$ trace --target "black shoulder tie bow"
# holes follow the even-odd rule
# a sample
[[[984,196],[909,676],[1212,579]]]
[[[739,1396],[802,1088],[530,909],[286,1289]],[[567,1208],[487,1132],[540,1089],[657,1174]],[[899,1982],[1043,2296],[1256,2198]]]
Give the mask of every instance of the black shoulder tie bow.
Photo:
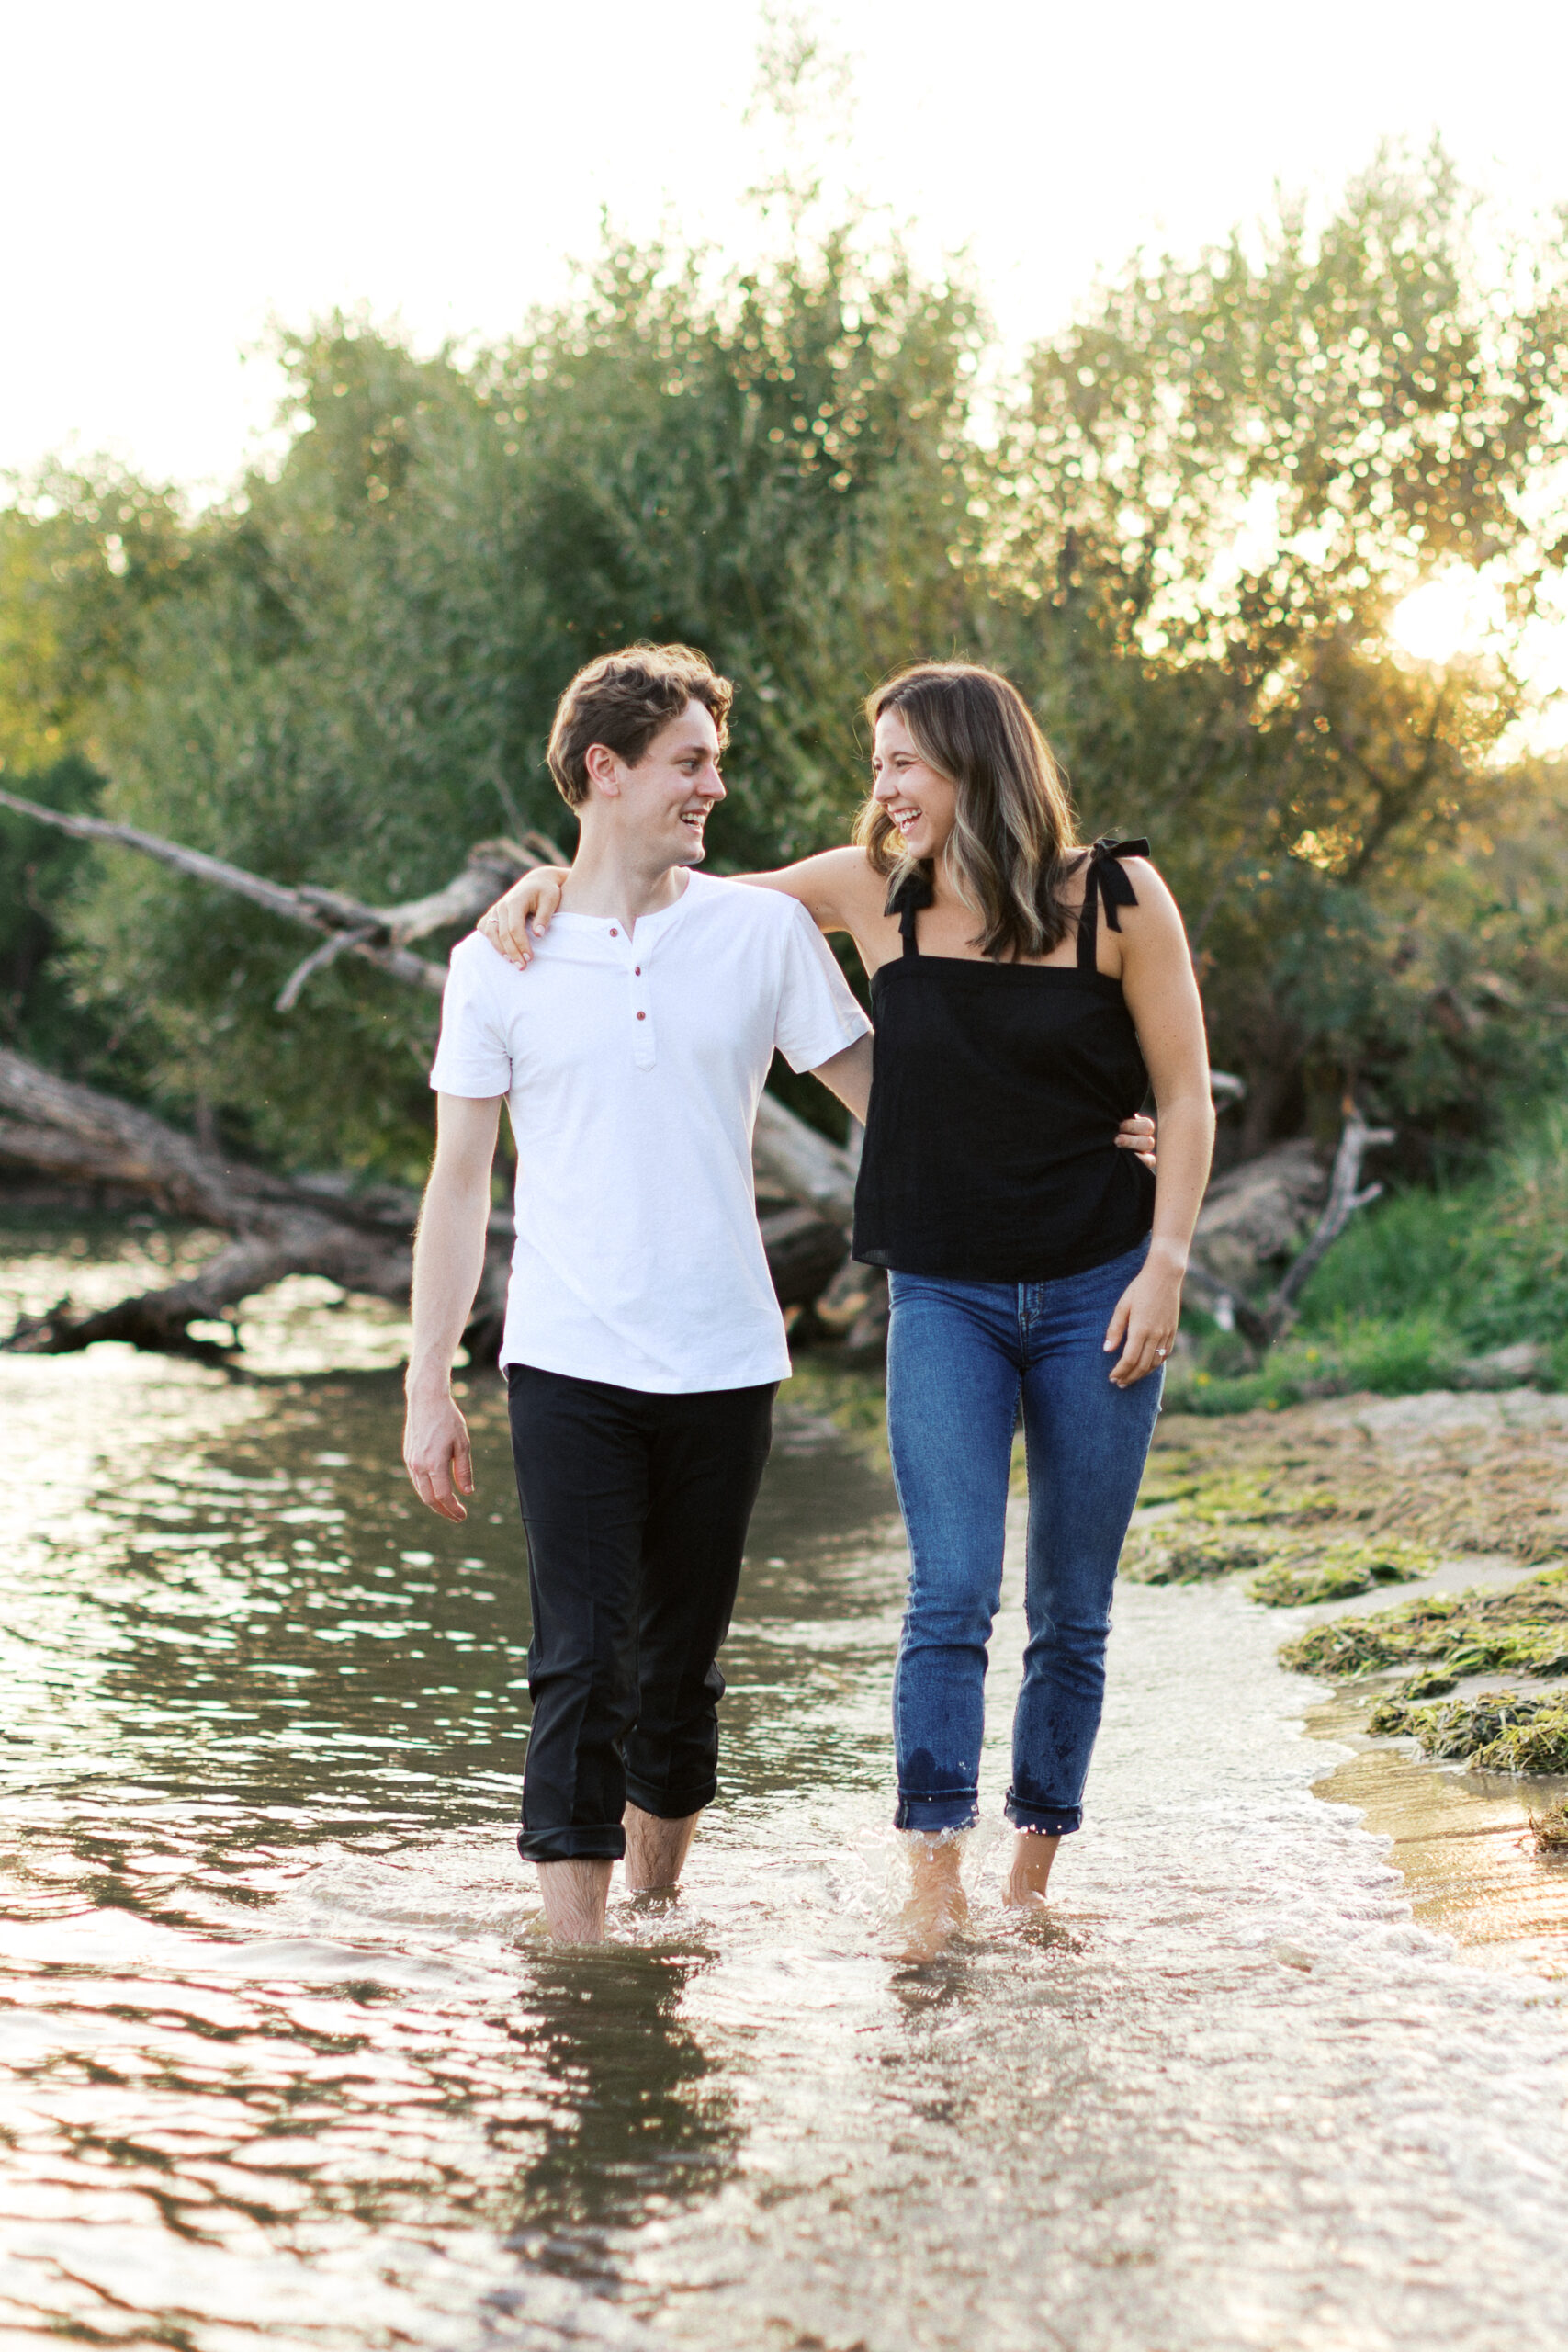
[[[1148,857],[1150,846],[1146,839],[1139,838],[1118,842],[1103,836],[1092,844],[1086,896],[1098,890],[1110,930],[1121,932],[1118,907],[1134,907],[1138,904],[1132,883],[1119,861],[1130,857]]]

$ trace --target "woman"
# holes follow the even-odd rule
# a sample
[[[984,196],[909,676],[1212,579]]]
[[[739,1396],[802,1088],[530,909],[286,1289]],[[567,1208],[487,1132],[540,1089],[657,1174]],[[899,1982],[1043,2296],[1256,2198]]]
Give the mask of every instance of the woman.
[[[894,1689],[899,1828],[911,1834],[917,1925],[940,1935],[964,1916],[958,1834],[976,1823],[988,1637],[999,1601],[1011,1443],[1021,1398],[1029,1470],[1025,1656],[1006,1811],[1017,1832],[1007,1892],[1012,1904],[1042,1903],[1059,1838],[1080,1826],[1082,1790],[1101,1712],[1111,1591],[1177,1329],[1188,1250],[1207,1177],[1213,1126],[1201,1009],[1178,908],[1138,842],[1078,847],[1060,775],[1025,703],[1005,678],[966,663],[911,667],[870,696],[874,786],[849,846],[751,880],[797,897],[824,931],[848,930],[871,978],[875,1064],[856,1201],[854,1257],[889,1269],[888,1426],[893,1468],[913,1564]],[[542,930],[557,900],[556,870],[525,878],[480,925],[502,952],[526,962],[525,917]],[[1152,1080],[1159,1118],[1158,1177],[1117,1145],[1118,1124],[1138,1109]]]

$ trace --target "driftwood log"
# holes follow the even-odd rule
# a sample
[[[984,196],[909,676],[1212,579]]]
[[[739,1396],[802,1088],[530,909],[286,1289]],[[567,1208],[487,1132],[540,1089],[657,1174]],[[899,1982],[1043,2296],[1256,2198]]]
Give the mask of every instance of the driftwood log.
[[[150,1348],[222,1355],[220,1345],[190,1337],[192,1323],[230,1322],[239,1302],[292,1272],[316,1272],[350,1290],[404,1303],[408,1295],[416,1198],[389,1187],[356,1202],[329,1187],[293,1182],[207,1146],[133,1105],[54,1076],[11,1051],[0,1048],[0,1159],[48,1172],[65,1182],[107,1185],[231,1237],[192,1276],[81,1316],[63,1299],[41,1316],[23,1317],[4,1344],[25,1352],[65,1352],[110,1338]],[[495,1218],[471,1330],[492,1319],[504,1298],[509,1219]]]
[[[190,1337],[191,1324],[229,1322],[241,1301],[292,1272],[318,1273],[350,1290],[404,1303],[408,1297],[417,1195],[388,1185],[359,1195],[330,1180],[288,1180],[209,1147],[141,1109],[90,1088],[62,1080],[13,1052],[0,1047],[0,1160],[53,1176],[62,1182],[109,1187],[232,1238],[188,1278],[81,1316],[63,1299],[41,1316],[23,1317],[3,1344],[20,1352],[65,1352],[110,1338],[150,1348],[223,1355],[221,1344]],[[795,1205],[762,1216],[761,1230],[775,1289],[783,1306],[807,1306],[826,1289],[848,1254],[848,1233],[813,1210]],[[512,1226],[509,1208],[492,1214],[485,1272],[465,1340],[471,1358],[494,1361],[504,1313]],[[770,1162],[768,1182],[782,1189]]]

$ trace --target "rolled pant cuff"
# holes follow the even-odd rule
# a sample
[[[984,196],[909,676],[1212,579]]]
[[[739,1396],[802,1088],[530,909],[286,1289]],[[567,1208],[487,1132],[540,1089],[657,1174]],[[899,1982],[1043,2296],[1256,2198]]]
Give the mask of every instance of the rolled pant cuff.
[[[615,1860],[625,1858],[626,1843],[624,1826],[617,1825],[530,1831],[525,1828],[518,1832],[516,1842],[520,1856],[526,1862],[544,1863],[571,1860]]]
[[[897,1829],[933,1835],[973,1827],[978,1818],[977,1792],[948,1792],[933,1795],[899,1793],[894,1825]]]
[[[656,1789],[628,1774],[626,1787],[628,1802],[653,1817],[669,1821],[682,1820],[704,1809],[714,1802],[717,1793],[716,1776],[686,1791]]]
[[[1061,1836],[1074,1833],[1081,1827],[1082,1809],[1077,1807],[1053,1810],[1024,1803],[1010,1792],[1004,1806],[1006,1818],[1020,1831],[1035,1834]]]

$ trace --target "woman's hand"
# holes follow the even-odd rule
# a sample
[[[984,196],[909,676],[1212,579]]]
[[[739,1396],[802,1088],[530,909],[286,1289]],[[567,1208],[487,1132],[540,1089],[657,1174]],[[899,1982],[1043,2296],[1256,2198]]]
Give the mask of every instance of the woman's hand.
[[[1112,1315],[1104,1343],[1105,1352],[1122,1351],[1110,1375],[1111,1383],[1125,1389],[1159,1367],[1170,1354],[1179,1327],[1184,1267],[1156,1240],[1141,1272],[1124,1292]]]
[[[533,944],[528,935],[530,923],[536,937],[542,937],[559,905],[568,867],[547,866],[530,870],[483,914],[477,928],[489,944],[519,969],[525,968],[532,958]]]

